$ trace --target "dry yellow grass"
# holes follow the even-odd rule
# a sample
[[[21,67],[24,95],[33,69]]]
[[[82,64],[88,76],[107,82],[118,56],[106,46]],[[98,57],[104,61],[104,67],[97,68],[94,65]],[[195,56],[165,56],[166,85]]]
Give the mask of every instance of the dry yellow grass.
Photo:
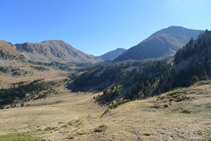
[[[31,106],[6,109],[0,110],[0,135],[16,132],[27,132],[47,140],[51,139],[54,141],[71,140],[69,139],[78,140],[91,140],[89,141],[98,140],[207,140],[211,139],[210,133],[211,131],[210,124],[211,126],[211,85],[192,87],[188,89],[186,96],[191,97],[192,101],[172,102],[166,101],[167,99],[156,101],[157,97],[153,97],[145,100],[138,100],[129,102],[109,111],[109,112],[102,116],[106,108],[100,106],[94,102],[93,97],[103,93],[82,92],[74,93],[68,90],[63,85],[54,87],[58,92],[58,94],[52,94],[45,99],[41,99],[33,101],[26,102],[25,105],[29,105]],[[40,74],[45,78],[45,81],[55,81],[59,82],[66,78],[62,76],[56,77],[61,73],[58,71],[52,71],[52,76],[48,77],[50,70]],[[168,108],[164,108],[164,104],[168,104]],[[159,108],[152,108],[156,105],[159,105]],[[100,132],[99,132],[95,129],[100,129]],[[106,130],[102,129],[106,126]],[[162,94],[164,97],[166,94]]]
[[[35,128],[34,127],[42,129],[53,126],[59,122],[66,122],[72,119],[78,119],[80,115],[81,116],[87,116],[90,114],[93,116],[104,111],[104,107],[99,107],[97,104],[93,103],[93,96],[95,96],[98,94],[88,93],[85,95],[82,93],[70,93],[70,92],[66,90],[67,93],[59,96],[54,95],[54,96],[46,98],[47,99],[41,99],[33,101],[26,102],[25,105],[29,105],[31,106],[23,107],[6,109],[0,110],[0,134],[5,134],[14,131],[24,132],[33,130]]]
[[[26,65],[17,65],[19,66],[14,66],[12,67],[16,67],[20,69],[28,72],[29,73],[25,75],[15,76],[10,75],[6,74],[3,74],[2,72],[0,79],[0,88],[8,88],[12,86],[11,84],[13,83],[22,82],[20,81],[28,82],[28,83],[38,79],[46,79],[44,80],[49,81],[53,80],[56,81],[60,79],[60,80],[65,78],[65,74],[67,74],[68,73],[60,70],[55,70],[51,68],[48,68],[50,69],[46,71],[42,71],[36,70]]]
[[[210,91],[210,86],[202,86],[198,87],[189,89],[186,96],[194,97],[196,99],[191,101],[176,102],[172,102],[171,105],[168,102],[163,104],[164,100],[157,103],[161,105],[166,104],[170,107],[164,108],[163,107],[156,109],[157,108],[152,108],[157,97],[153,97],[146,100],[140,100],[134,101],[121,105],[117,108],[112,110],[108,113],[102,117],[99,115],[83,118],[80,121],[82,125],[79,127],[73,127],[70,129],[67,128],[64,132],[60,133],[58,131],[54,131],[41,135],[46,139],[50,139],[56,136],[55,140],[68,140],[72,138],[74,140],[206,140],[210,139],[210,131],[211,129],[209,124],[211,121],[211,105],[204,105],[209,101],[211,96]],[[95,132],[96,127],[98,129],[100,124],[104,124],[107,126],[107,130],[100,132]],[[190,111],[190,113],[183,113],[184,109]],[[79,133],[81,129],[84,133]]]

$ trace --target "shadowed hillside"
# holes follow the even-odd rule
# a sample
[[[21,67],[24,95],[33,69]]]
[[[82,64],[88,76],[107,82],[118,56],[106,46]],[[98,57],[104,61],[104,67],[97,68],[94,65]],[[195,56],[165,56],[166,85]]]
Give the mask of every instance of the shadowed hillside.
[[[114,59],[126,51],[126,49],[121,48],[117,48],[117,49],[104,54],[100,56],[98,56],[104,60]]]

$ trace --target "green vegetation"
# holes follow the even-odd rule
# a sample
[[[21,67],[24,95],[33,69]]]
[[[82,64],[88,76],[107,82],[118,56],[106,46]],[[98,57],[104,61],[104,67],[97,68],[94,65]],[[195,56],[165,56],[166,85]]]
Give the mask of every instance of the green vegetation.
[[[107,128],[108,127],[104,124],[99,125],[96,129],[95,127],[94,132],[101,132],[106,130]]]
[[[48,68],[47,68],[40,66],[30,66],[33,68],[37,70],[45,71],[50,69]]]
[[[172,56],[166,58],[158,61],[154,59],[150,60],[130,61],[122,63],[117,62],[100,64],[86,69],[83,69],[83,73],[79,75],[79,73],[74,73],[69,76],[69,79],[74,81],[74,83],[70,84],[68,88],[75,90],[82,90],[83,88],[97,90],[103,90],[103,94],[93,98],[100,104],[106,104],[108,105],[120,98],[133,100],[138,99],[144,99],[156,95],[160,95],[161,93],[181,87],[187,87],[199,81],[208,80],[211,76],[211,59],[210,55],[211,51],[211,31],[206,30],[206,31],[200,34],[196,40],[191,39],[182,49],[178,50],[174,58],[174,65],[172,65]],[[174,98],[184,95],[186,89],[181,88],[174,91],[167,95]],[[105,112],[116,107],[120,104],[118,103],[110,105]],[[187,65],[181,65],[180,62],[187,62]]]
[[[125,99],[123,100],[122,100],[114,104],[111,104],[109,107],[109,109],[113,109],[119,106],[119,105],[132,101],[129,99]]]
[[[8,68],[6,67],[0,67],[0,71],[4,73],[6,73],[8,70]]]
[[[88,86],[88,87],[95,86],[101,83],[101,82],[108,81],[112,82],[113,81],[117,78],[120,78],[121,74],[122,75],[124,74],[120,71],[124,68],[126,68],[127,67],[122,64],[121,65],[117,65],[113,66],[114,65],[108,66],[102,66],[98,68],[97,68],[91,72],[91,74],[88,73],[90,72],[85,73],[81,75],[75,80],[74,85],[75,83],[75,88],[82,88]],[[100,74],[101,73],[103,74]]]
[[[108,108],[104,111],[103,115],[109,112],[110,110],[110,108]]]
[[[211,32],[207,30],[206,31],[202,33],[198,36],[197,40],[193,40],[193,38],[191,38],[191,40],[184,46],[182,47],[184,48],[179,49],[175,55],[175,59],[174,60],[175,64],[177,64],[182,60],[199,53],[203,51],[203,54],[207,54],[208,52],[207,48],[210,47],[211,47]]]
[[[171,71],[171,65],[165,62],[161,61],[156,61],[148,65],[144,68],[142,73],[138,80],[139,81],[138,84],[132,87],[132,91],[131,95],[128,95],[127,98],[134,99],[139,98],[139,97],[138,93],[142,93],[144,97],[142,98],[145,98],[149,96],[150,95],[157,95],[161,93],[161,90],[164,91],[166,91],[170,89],[167,87],[162,88],[160,87],[168,81],[167,77],[168,78]]]
[[[0,141],[39,141],[40,139],[32,137],[30,134],[24,133],[12,133],[5,135],[1,135],[0,137]]]
[[[21,106],[22,108],[24,105],[24,103],[22,103]]]
[[[15,99],[20,98],[18,99],[22,99],[26,97],[26,93],[36,92],[37,94],[42,90],[46,88],[40,83],[36,83],[41,80],[36,80],[26,85],[22,85],[20,86],[7,89],[1,89],[0,92],[0,105],[4,105],[13,103]]]
[[[77,126],[81,125],[80,120],[81,119],[74,119],[76,120],[72,120],[68,122],[68,124],[73,126]]]
[[[78,76],[74,75],[71,75],[69,78],[72,80],[76,80],[74,81],[74,85],[75,85],[73,89],[80,89],[86,87],[91,87],[96,86],[102,83],[103,82],[109,82],[111,83],[123,81],[129,81],[127,77],[130,77],[136,75],[133,73],[138,73],[139,69],[142,67],[146,66],[146,65],[151,63],[151,61],[137,61],[132,63],[130,62],[124,63],[118,64],[120,63],[113,64],[109,64],[97,65],[86,70],[88,72],[83,73],[83,74]],[[130,70],[131,67],[135,69]],[[70,85],[69,88],[71,88]],[[104,89],[106,87],[105,85]]]
[[[124,99],[114,104],[112,101],[111,105],[109,105],[107,109],[104,111],[103,115],[110,111],[112,109],[114,109],[118,107],[119,105],[124,104],[131,101],[130,99]]]
[[[89,67],[94,65],[90,62],[80,63],[73,62],[65,63],[55,62],[47,63],[41,62],[37,62],[30,60],[28,62],[35,65],[40,65],[39,67],[35,67],[35,69],[41,70],[43,71],[47,69],[45,67],[41,67],[43,66],[55,68],[60,69],[66,71],[72,71],[76,69],[74,68],[78,68],[75,70],[78,70],[80,68]],[[33,65],[32,67],[34,67]]]
[[[51,127],[47,127],[43,130],[48,131],[50,131],[54,129]]]
[[[205,81],[200,81],[196,83],[195,83],[194,87],[195,86],[207,85],[211,83],[211,81],[209,80],[203,80]]]
[[[119,96],[120,96],[121,92],[122,91],[117,89],[115,90],[109,90],[111,91],[104,90],[103,94],[98,96],[95,98],[97,102],[99,102],[101,104],[105,104],[114,100]]]
[[[200,34],[196,40],[191,39],[185,46],[176,53],[174,61],[176,65],[183,61],[189,57],[193,57],[195,54],[195,58],[190,60],[192,60],[187,67],[176,73],[173,67],[164,61],[155,61],[148,65],[140,69],[138,73],[135,74],[135,77],[127,77],[127,81],[122,81],[121,85],[125,88],[132,85],[132,92],[125,96],[125,99],[132,99],[130,100],[146,98],[150,96],[157,95],[170,90],[180,87],[186,87],[192,85],[197,82],[203,80],[208,80],[211,76],[211,59],[209,55],[211,46],[210,42],[211,38],[211,32],[207,30],[205,32]],[[185,92],[181,91],[186,89],[180,89],[175,92],[170,93],[169,95],[175,98],[183,95]],[[105,95],[104,98],[109,99]],[[110,98],[114,95],[109,95]],[[97,97],[96,100],[97,100],[101,97]],[[107,102],[111,102],[106,100],[105,100]],[[102,99],[99,100],[102,101]],[[117,98],[112,98],[115,99]]]
[[[46,98],[48,93],[44,93],[43,95],[40,94],[36,99]]]
[[[174,98],[177,98],[181,96],[184,96],[185,92],[189,89],[185,88],[181,88],[177,89],[168,93],[167,96],[170,96]]]
[[[179,73],[172,72],[171,75],[173,79],[172,86],[171,85],[172,88],[181,87],[186,87],[193,84],[197,82],[197,81],[206,80],[210,77],[211,77],[211,64],[210,51],[211,43],[210,45],[211,35],[211,31],[206,30],[206,31],[200,34],[196,40],[191,39],[188,44],[187,44],[181,49],[176,52],[174,61],[176,65],[188,58],[192,61],[190,63],[187,67],[187,68],[182,69]]]

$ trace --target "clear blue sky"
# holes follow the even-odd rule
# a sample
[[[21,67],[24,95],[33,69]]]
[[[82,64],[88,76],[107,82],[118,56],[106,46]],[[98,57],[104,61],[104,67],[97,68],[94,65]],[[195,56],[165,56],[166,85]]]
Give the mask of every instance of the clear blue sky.
[[[204,30],[206,29],[211,30],[211,20],[210,16],[211,12],[210,5],[211,7],[211,0],[0,0],[0,39],[5,40],[14,44],[19,43],[30,42],[34,43],[41,42],[45,40],[62,40],[73,46],[73,47],[86,53],[98,56],[117,48],[125,48],[127,49],[137,44],[155,32],[159,30],[173,25],[178,26],[182,26],[187,28]]]

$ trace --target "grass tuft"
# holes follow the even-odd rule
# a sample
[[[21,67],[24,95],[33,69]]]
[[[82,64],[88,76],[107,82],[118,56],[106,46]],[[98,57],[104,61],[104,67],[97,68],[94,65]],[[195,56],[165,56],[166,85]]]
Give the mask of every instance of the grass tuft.
[[[200,81],[194,84],[193,87],[204,85],[207,85],[211,83],[211,81],[209,80],[203,80],[205,81]]]
[[[0,141],[37,141],[41,139],[34,138],[30,135],[29,135],[26,133],[11,133],[9,134],[0,136]]]
[[[96,129],[95,127],[94,132],[101,132],[106,130],[107,128],[108,127],[104,124],[99,125]]]
[[[53,130],[51,127],[46,127],[45,130],[48,131]]]
[[[184,96],[184,93],[189,89],[185,88],[181,88],[177,89],[168,93],[167,96],[170,96],[174,98],[177,98],[181,96]]]

